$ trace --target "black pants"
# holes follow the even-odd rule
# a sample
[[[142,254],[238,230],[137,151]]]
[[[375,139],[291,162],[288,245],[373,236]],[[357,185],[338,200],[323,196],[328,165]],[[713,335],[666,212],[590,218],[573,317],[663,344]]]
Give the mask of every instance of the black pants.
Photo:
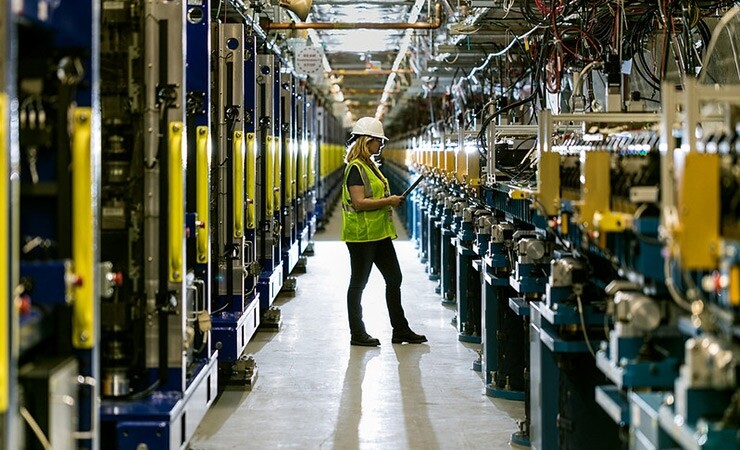
[[[367,283],[373,264],[377,266],[386,281],[386,301],[392,326],[395,331],[406,331],[409,327],[401,302],[401,293],[400,288],[402,280],[402,275],[396,253],[391,239],[387,238],[380,241],[355,243],[348,242],[347,246],[349,250],[351,263],[351,277],[347,295],[347,301],[350,329],[351,335],[363,335],[366,331],[362,316],[361,300],[363,291]]]

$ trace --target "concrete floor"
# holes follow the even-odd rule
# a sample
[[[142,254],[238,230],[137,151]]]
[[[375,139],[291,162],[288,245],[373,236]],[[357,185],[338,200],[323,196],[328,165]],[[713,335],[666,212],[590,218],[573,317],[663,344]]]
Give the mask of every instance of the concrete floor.
[[[346,290],[349,279],[349,257],[345,244],[337,240],[341,217],[335,213],[324,231],[316,236],[315,256],[309,258],[307,273],[297,275],[298,287],[294,297],[279,296],[275,303],[282,308],[283,324],[279,332],[258,332],[246,351],[255,355],[260,377],[251,392],[223,392],[204,419],[191,444],[193,450],[220,449],[262,449],[283,448],[306,449],[509,449],[509,436],[517,429],[516,420],[524,417],[523,403],[489,398],[485,395],[480,375],[471,369],[479,346],[460,343],[450,322],[455,310],[443,307],[417,256],[413,245],[404,234],[394,241],[404,275],[402,290],[404,307],[412,329],[428,337],[429,343],[418,345],[390,344],[391,330],[383,296],[385,284],[376,268],[362,298],[368,332],[382,341],[379,348],[349,346],[349,332],[346,315]]]

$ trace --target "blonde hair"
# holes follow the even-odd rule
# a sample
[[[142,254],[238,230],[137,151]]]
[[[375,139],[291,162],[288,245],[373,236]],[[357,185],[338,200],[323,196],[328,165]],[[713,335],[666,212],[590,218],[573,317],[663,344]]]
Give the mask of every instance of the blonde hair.
[[[372,154],[368,146],[369,141],[375,138],[368,136],[359,136],[348,148],[345,157],[345,163],[348,163],[358,158],[369,164],[372,162],[371,156]]]

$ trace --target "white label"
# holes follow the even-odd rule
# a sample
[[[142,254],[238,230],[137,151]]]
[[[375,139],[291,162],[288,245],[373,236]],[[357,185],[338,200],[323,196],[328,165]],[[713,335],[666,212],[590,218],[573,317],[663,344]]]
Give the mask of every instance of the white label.
[[[318,76],[322,75],[324,70],[323,65],[323,53],[318,47],[303,47],[295,54],[295,63],[296,71],[308,75]]]

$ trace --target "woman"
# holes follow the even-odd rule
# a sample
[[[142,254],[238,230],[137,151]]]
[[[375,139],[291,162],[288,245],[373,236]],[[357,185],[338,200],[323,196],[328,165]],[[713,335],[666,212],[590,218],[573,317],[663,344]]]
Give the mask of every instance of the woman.
[[[397,207],[403,203],[404,197],[390,194],[388,182],[370,157],[379,155],[387,139],[379,120],[365,116],[357,121],[351,133],[342,188],[342,224],[341,239],[347,243],[351,262],[351,276],[347,297],[348,311],[352,345],[369,346],[378,346],[381,342],[367,333],[362,317],[361,297],[373,265],[377,266],[386,281],[386,301],[393,330],[392,343],[421,343],[427,341],[426,337],[415,333],[410,329],[401,304],[401,290],[402,275],[392,240],[397,237],[392,217],[392,208]]]

